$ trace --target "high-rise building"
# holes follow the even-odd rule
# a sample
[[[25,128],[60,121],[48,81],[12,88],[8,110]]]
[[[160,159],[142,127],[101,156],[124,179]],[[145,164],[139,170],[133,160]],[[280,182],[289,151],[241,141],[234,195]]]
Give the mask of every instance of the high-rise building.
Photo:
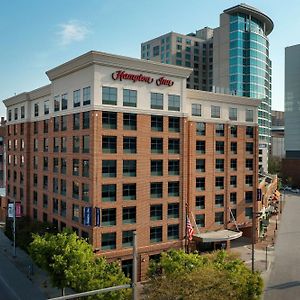
[[[269,45],[268,36],[274,27],[271,19],[257,9],[245,4],[240,4],[225,10],[220,16],[220,26],[214,29],[206,27],[193,33],[187,35],[171,32],[143,43],[141,47],[141,58],[170,64],[192,67],[193,71],[187,82],[187,87],[197,89],[254,98],[262,100],[259,110],[259,133],[261,158],[267,158],[267,153],[270,140],[271,118],[271,62],[269,56]],[[259,167],[267,171],[267,159],[260,161]]]
[[[251,230],[252,212],[258,209],[257,193],[258,175],[258,106],[260,101],[242,97],[186,89],[186,78],[192,73],[191,69],[92,51],[46,72],[52,83],[36,90],[17,95],[4,101],[7,108],[7,195],[9,202],[21,202],[23,213],[36,220],[52,222],[60,231],[67,226],[82,236],[88,238],[95,252],[112,260],[119,259],[124,270],[132,269],[132,251],[133,231],[137,231],[139,259],[139,278],[144,278],[150,260],[169,248],[183,248],[187,212],[195,230],[195,238],[192,244],[198,249],[217,248],[242,234],[233,230],[237,226],[246,233]],[[218,238],[208,234],[220,230]]]

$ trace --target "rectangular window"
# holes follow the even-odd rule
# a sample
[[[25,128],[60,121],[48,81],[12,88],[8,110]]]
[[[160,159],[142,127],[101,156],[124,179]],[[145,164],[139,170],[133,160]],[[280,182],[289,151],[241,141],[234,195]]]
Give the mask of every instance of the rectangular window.
[[[168,225],[168,233],[167,231],[168,236],[168,240],[175,240],[179,239],[179,224],[170,224],[172,225]]]
[[[136,175],[136,160],[123,160],[123,176],[130,177],[135,177]]]
[[[205,178],[203,177],[200,177],[196,178],[196,189],[197,191],[201,191],[205,190]]]
[[[123,137],[123,152],[126,153],[136,153],[136,137]]]
[[[216,124],[215,126],[215,130],[216,136],[224,136],[225,134],[225,130],[224,126],[225,128],[224,124]]]
[[[211,105],[211,117],[214,118],[220,118],[220,106],[217,106]]]
[[[221,208],[219,207],[224,207],[224,195],[215,195],[215,207]]]
[[[25,117],[25,106],[21,106],[21,119],[24,119]]]
[[[245,210],[245,217],[248,219],[252,219],[253,213],[253,208],[251,207],[246,207]]]
[[[179,197],[180,191],[179,185],[179,181],[174,181],[176,182],[168,182],[168,197]]]
[[[102,90],[102,104],[113,105],[117,105],[117,88],[109,87],[104,87],[103,85]]]
[[[136,208],[135,206],[133,207],[123,207],[122,216],[123,225],[124,224],[132,224],[136,223]]]
[[[150,208],[150,220],[154,221],[161,220],[162,220],[163,216],[163,208],[162,204],[159,204],[155,205],[151,205]]]
[[[224,189],[224,177],[221,177],[219,176],[215,178],[215,185],[216,189]]]
[[[206,147],[205,146],[205,141],[196,141],[196,153],[199,154],[205,154]]]
[[[175,219],[179,218],[179,203],[168,203],[168,219],[173,218],[177,218]]]
[[[104,184],[106,185],[102,185],[102,201],[105,202],[115,202],[116,200],[116,184]]]
[[[61,137],[61,152],[64,153],[67,151],[67,137]]]
[[[83,117],[82,122],[82,128],[85,129],[89,129],[90,127],[90,112],[83,112],[82,117]]]
[[[68,108],[68,102],[67,93],[66,93],[62,95],[61,98],[61,109],[63,110],[67,110]]]
[[[163,153],[163,138],[151,138],[151,153],[155,153],[159,154]]]
[[[232,137],[236,138],[237,136],[237,126],[236,125],[232,125],[231,127],[230,125],[230,131],[231,137]]]
[[[246,154],[253,154],[254,146],[253,148],[253,143],[251,142],[246,142]]]
[[[237,159],[231,159],[230,161],[230,165],[231,171],[236,171],[237,169]]]
[[[201,104],[198,104],[192,103],[192,116],[201,116]]]
[[[246,175],[245,178],[245,184],[250,187],[254,186],[253,185],[253,175]]]
[[[169,117],[168,119],[169,127],[169,131],[172,132],[180,132],[180,118],[178,117]]]
[[[80,100],[81,102],[80,97],[80,90],[76,90],[74,91],[73,92],[73,107],[76,108],[74,107],[79,107],[80,105]]]
[[[232,154],[237,154],[237,142],[231,142],[231,149],[230,149]]]
[[[178,139],[169,139],[168,142],[168,153],[173,154],[179,154],[180,152],[180,140]]]
[[[253,159],[246,159],[246,161],[245,165],[246,169],[252,171],[253,169]]]
[[[47,208],[48,206],[48,195],[47,194],[43,194],[43,208]]]
[[[48,164],[49,166],[48,161],[48,157],[43,157],[43,169],[44,171],[48,171]]]
[[[53,158],[53,171],[54,173],[58,173],[59,169],[59,159],[57,158]],[[47,158],[48,160],[48,157]]]
[[[66,159],[65,158],[61,158],[61,174],[66,174],[67,164]]]
[[[237,186],[237,176],[233,175],[231,176],[230,177],[230,186],[234,188],[238,187]]]
[[[162,226],[157,226],[159,227],[151,227],[150,230],[150,242],[153,243],[161,242],[162,240]]]
[[[67,129],[67,116],[61,116],[61,131],[66,131]]]
[[[89,184],[87,183],[82,183],[82,201],[88,202],[90,200],[89,193]]]
[[[216,141],[216,146],[215,150],[216,148],[216,153],[219,154],[224,154],[224,149],[225,149],[224,145],[224,141]]]
[[[102,114],[102,127],[106,129],[117,129],[117,113],[115,112],[109,112],[103,111]]]
[[[162,198],[163,194],[163,183],[161,182],[154,182],[150,183],[150,190],[151,198]]]
[[[196,135],[199,136],[205,136],[206,134],[206,124],[202,122],[197,122],[196,125]]]
[[[47,119],[43,121],[43,133],[48,133],[49,129],[49,119]]]
[[[65,196],[67,191],[67,184],[65,179],[61,179],[60,182],[61,186],[59,187],[61,187],[60,191],[61,195]]]
[[[124,113],[123,116],[123,129],[126,130],[136,130],[137,128],[137,116],[136,114]]]
[[[58,137],[54,137],[53,140],[53,152],[59,152],[59,138]]]
[[[224,212],[216,212],[215,215],[215,224],[219,225],[223,225],[224,223]]]
[[[253,114],[254,116],[253,111],[253,110],[246,109],[246,122],[253,122],[254,119]]]
[[[87,177],[88,179],[89,175],[89,160],[82,160],[82,177]]]
[[[48,115],[50,110],[49,105],[49,100],[48,100],[44,102],[44,115]]]
[[[236,205],[237,201],[237,193],[236,192],[232,192],[231,194],[230,192],[230,204],[232,205]]]
[[[216,171],[219,172],[224,172],[224,159],[216,159],[215,166]]]
[[[54,117],[53,120],[53,131],[55,132],[59,131],[59,117]]]
[[[75,199],[79,199],[79,183],[75,181],[73,181],[72,188],[72,197]]]
[[[163,107],[163,94],[159,93],[151,93],[151,109],[161,109],[162,111]]]
[[[82,153],[89,153],[90,151],[90,136],[88,135],[86,135],[82,137]]]
[[[172,94],[168,95],[168,110],[171,111],[180,111],[180,96],[178,95],[170,95]]]
[[[101,250],[107,250],[116,249],[116,233],[114,232],[112,233],[102,233],[101,240]]]
[[[58,178],[53,178],[53,193],[59,193],[59,189]],[[48,186],[48,183],[47,184]]]
[[[67,211],[66,203],[65,201],[61,201],[60,204],[60,214],[62,217],[66,217],[66,209]]]
[[[79,153],[80,147],[80,140],[79,136],[73,136],[73,153]]]
[[[58,199],[54,198],[53,199],[53,212],[54,214],[58,214],[59,203]]]
[[[251,191],[246,191],[245,194],[245,203],[246,203],[248,204],[253,202],[253,192]]]
[[[58,95],[54,97],[54,112],[56,112],[60,110],[60,99],[58,98],[60,98]]]
[[[116,160],[102,160],[102,176],[105,177],[116,177],[117,175],[117,167]]]
[[[122,246],[123,248],[132,247],[133,245],[133,234],[134,230],[130,230],[128,231],[123,231],[122,234]]]
[[[205,196],[196,196],[195,203],[196,209],[205,209]]]
[[[151,160],[151,176],[163,176],[163,160]]]
[[[136,185],[135,183],[132,183],[128,184],[123,184],[123,200],[136,200]]]
[[[151,131],[155,131],[162,132],[163,130],[163,116],[151,115]]]
[[[237,121],[237,108],[234,108],[230,107],[229,110],[229,119],[235,121]]]
[[[35,117],[39,116],[39,103],[35,103],[34,106],[34,115]],[[16,112],[16,108],[15,111],[15,120],[18,115]]]
[[[77,114],[73,114],[73,130],[77,130],[80,129],[80,113],[75,113]]]
[[[173,175],[180,175],[180,161],[178,160],[169,160],[168,163],[168,173],[169,177],[171,175],[175,176]]]
[[[249,138],[253,138],[254,136],[254,127],[250,126],[247,126],[246,129],[246,137]]]
[[[102,153],[117,153],[117,137],[115,136],[102,136]]]
[[[80,212],[79,205],[75,204],[73,204],[72,207],[72,220],[76,222],[78,222],[80,217]]]
[[[91,90],[90,86],[88,87],[83,88],[83,105],[89,105],[91,102]]]
[[[102,209],[102,220],[101,225],[104,226],[112,226],[116,225],[116,208],[110,208],[106,209]]]
[[[197,214],[195,217],[195,219],[197,227],[205,227],[205,214]]]
[[[123,92],[123,106],[136,107],[137,107],[137,91],[135,90],[124,89]]]

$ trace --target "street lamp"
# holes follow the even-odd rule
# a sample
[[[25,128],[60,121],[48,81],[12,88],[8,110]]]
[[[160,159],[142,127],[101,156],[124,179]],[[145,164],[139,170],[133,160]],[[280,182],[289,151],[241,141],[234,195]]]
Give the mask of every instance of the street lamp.
[[[254,212],[253,208],[252,210],[252,273],[254,273],[255,269],[254,265],[255,261],[255,246],[256,230],[256,218],[262,215],[261,214],[260,212]]]

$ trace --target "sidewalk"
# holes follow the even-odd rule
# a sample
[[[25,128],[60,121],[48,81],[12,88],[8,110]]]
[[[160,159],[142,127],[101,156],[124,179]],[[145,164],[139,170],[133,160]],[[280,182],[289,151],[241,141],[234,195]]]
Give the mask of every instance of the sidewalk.
[[[13,243],[6,236],[3,231],[3,224],[0,224],[0,258],[5,259],[9,264],[10,272],[15,274],[10,275],[15,277],[15,281],[17,281],[17,278],[21,278],[24,284],[20,286],[18,281],[14,283],[18,285],[17,286],[18,293],[21,295],[19,299],[46,299],[61,296],[61,292],[58,288],[52,287],[49,279],[46,272],[37,267],[27,253],[17,247],[16,250],[16,258],[13,257]],[[31,298],[28,294],[27,286],[29,281],[31,284],[31,290],[36,291],[36,294],[40,294],[41,297],[37,298]],[[4,271],[6,273],[2,276],[4,280],[9,281],[8,274]],[[20,290],[24,285],[24,293]],[[10,288],[14,289],[13,282]]]

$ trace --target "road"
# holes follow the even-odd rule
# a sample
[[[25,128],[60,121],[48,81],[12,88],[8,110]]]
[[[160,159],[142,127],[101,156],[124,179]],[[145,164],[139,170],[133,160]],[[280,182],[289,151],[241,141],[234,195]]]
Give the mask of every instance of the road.
[[[265,292],[264,300],[291,300],[300,299],[300,194],[287,194],[285,197],[286,201],[281,220],[275,247],[275,258]]]

